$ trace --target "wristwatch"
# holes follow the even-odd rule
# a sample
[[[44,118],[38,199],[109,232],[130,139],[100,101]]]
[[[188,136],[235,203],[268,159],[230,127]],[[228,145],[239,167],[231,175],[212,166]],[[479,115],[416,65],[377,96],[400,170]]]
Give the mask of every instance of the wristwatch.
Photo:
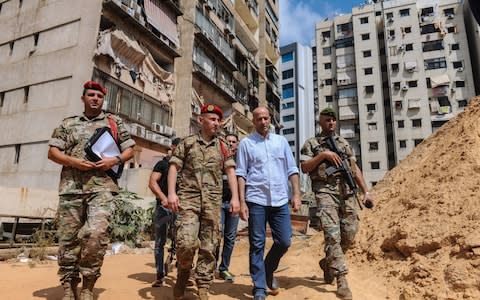
[[[122,163],[123,163],[120,156],[115,156],[115,157],[117,160],[117,165],[121,164]]]

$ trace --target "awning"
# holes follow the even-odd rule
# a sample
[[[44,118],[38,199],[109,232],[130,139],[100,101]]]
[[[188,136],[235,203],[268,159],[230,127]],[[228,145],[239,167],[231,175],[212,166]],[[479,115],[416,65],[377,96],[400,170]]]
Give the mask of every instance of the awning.
[[[145,58],[146,54],[142,48],[135,39],[131,38],[124,32],[120,30],[106,30],[99,33],[97,47],[95,51],[95,55],[106,55],[111,57],[116,63],[129,69],[139,70],[138,69]]]
[[[417,62],[415,61],[406,61],[405,64],[405,69],[409,71],[411,70],[415,70],[417,67]]]
[[[421,99],[408,99],[408,109],[412,109],[421,108]]]
[[[350,106],[345,106],[339,107],[339,119],[342,120],[355,119],[358,114],[358,107],[354,105]]]
[[[343,125],[341,126],[340,127],[340,136],[342,136],[344,138],[351,138],[355,137],[355,126],[353,125]]]
[[[177,28],[177,18],[176,14],[165,5],[162,1],[156,0],[144,0],[145,12],[147,18],[147,22],[168,38],[176,47],[179,47],[179,36]]]
[[[450,83],[450,79],[448,75],[446,74],[444,74],[439,76],[433,77],[432,76],[430,80],[431,82],[431,87],[434,88],[438,86],[443,86],[447,85],[447,87]]]

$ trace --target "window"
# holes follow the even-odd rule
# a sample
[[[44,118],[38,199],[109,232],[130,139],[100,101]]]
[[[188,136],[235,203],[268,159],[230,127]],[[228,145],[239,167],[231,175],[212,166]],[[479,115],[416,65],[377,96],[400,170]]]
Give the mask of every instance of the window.
[[[408,87],[417,87],[418,85],[417,81],[415,80],[413,81],[408,81]]]
[[[393,12],[389,12],[386,14],[386,18],[388,18],[386,19],[393,18]]]
[[[399,140],[399,148],[406,148],[406,140]]]
[[[287,103],[283,103],[282,105],[282,109],[285,109],[294,108],[294,102],[289,102]]]
[[[295,120],[294,115],[287,115],[282,117],[282,121],[285,122],[293,121]]]
[[[461,61],[455,61],[451,64],[453,64],[453,68],[455,69],[462,68],[463,66],[463,62]]]
[[[333,102],[333,96],[331,95],[327,95],[329,96],[325,96],[325,101],[329,103],[332,102]]]
[[[421,127],[422,125],[422,119],[412,119],[412,127],[417,128]]]
[[[369,40],[370,38],[370,34],[368,33],[364,34],[361,35],[362,40]]]
[[[21,148],[21,144],[16,144],[15,147],[15,151],[14,164],[18,164],[19,163],[20,153]]]
[[[371,50],[365,50],[367,51],[363,51],[363,57],[371,57]]]
[[[375,14],[375,16],[381,16],[381,11],[376,11]]]
[[[322,33],[322,38],[326,39],[329,38],[330,38],[330,31],[325,31],[323,32]]]
[[[288,128],[290,129],[285,129],[283,130],[283,134],[293,134],[295,133],[295,129],[293,128]]]
[[[411,33],[411,27],[404,27],[404,33]]]
[[[324,69],[327,69],[325,70],[330,69],[331,69],[332,66],[331,63],[325,63],[324,65]]]
[[[401,110],[403,106],[402,102],[403,104],[402,100],[398,100],[396,101],[395,102],[395,107],[397,110]]]
[[[400,90],[401,82],[394,82],[393,85],[394,89],[396,90]]]
[[[451,44],[451,50],[459,50],[460,48],[459,44],[457,43],[453,44]]]
[[[367,24],[368,22],[368,17],[364,17],[360,18],[360,24]]]
[[[333,80],[331,79],[326,79],[325,81],[325,85],[330,86],[333,84]]]
[[[373,123],[369,123],[367,124],[369,132],[370,131],[376,131],[377,129],[377,123],[375,122],[371,122]]]
[[[434,26],[436,25],[433,24],[426,24],[428,25],[421,26],[420,29],[421,29],[420,31],[422,35],[436,32],[440,32],[440,29]]]
[[[421,16],[430,16],[434,14],[434,8],[432,7],[426,7],[428,8],[423,8],[421,11]]]
[[[288,69],[290,70],[286,70],[282,72],[282,79],[286,79],[294,77],[293,76],[293,69]]]
[[[370,86],[365,86],[365,92],[368,94],[370,94],[374,92],[374,86],[372,85],[368,85]]]
[[[294,95],[293,83],[289,83],[282,86],[282,98],[284,99],[293,97]]]
[[[322,48],[323,50],[323,56],[326,56],[331,54],[331,47],[326,47]]]
[[[391,39],[395,38],[395,30],[393,29],[388,31],[388,35]]]
[[[451,104],[449,100],[448,96],[440,96],[438,97],[437,98],[438,102],[440,107],[445,106],[451,106]]]
[[[284,63],[290,61],[294,60],[293,59],[293,52],[288,52],[282,55],[282,62]]]
[[[465,81],[455,81],[455,87],[465,87]]]
[[[399,64],[397,63],[393,63],[395,64],[391,64],[391,68],[393,72],[394,70],[394,72],[399,70]]]
[[[445,57],[442,57],[438,58],[428,59],[424,61],[424,65],[426,70],[444,68],[446,68],[446,62]]]
[[[373,74],[373,68],[369,67],[371,68],[365,68],[364,71],[364,75],[369,75]]]
[[[347,34],[351,32],[352,32],[353,26],[353,24],[351,23],[345,23],[337,25],[337,33],[340,33]]]
[[[427,88],[431,88],[431,79],[430,78],[426,78],[426,82]]]
[[[445,16],[453,15],[455,14],[454,12],[454,8],[448,8],[443,10]]]
[[[397,123],[398,128],[404,128],[405,127],[404,124],[404,120],[398,120]]]
[[[457,31],[456,26],[449,26],[451,27],[447,27],[447,32],[450,33],[457,33]]]
[[[353,37],[349,37],[349,38],[340,39],[335,41],[335,47],[338,49],[342,48],[351,47],[354,45],[354,41]]]
[[[414,139],[414,146],[416,146],[420,144],[423,140],[424,139]]]
[[[369,142],[369,151],[378,151],[378,142]]]
[[[466,99],[461,99],[463,100],[458,100],[458,107],[460,108],[465,107],[469,104],[468,103]]]
[[[370,112],[375,112],[376,110],[376,104],[374,103],[370,104],[365,105],[367,106],[367,111]]]
[[[434,40],[436,41],[431,41],[423,42],[422,44],[422,48],[423,52],[426,52],[438,50],[443,50],[444,48],[444,44],[443,40]]]
[[[405,51],[413,51],[413,44],[406,44],[405,47]]]
[[[376,161],[377,162],[370,162],[371,169],[380,169],[380,162]]]
[[[400,16],[404,17],[405,16],[409,16],[410,14],[410,9],[403,9],[399,11]]]
[[[295,146],[295,142],[293,141],[288,141],[289,146]]]

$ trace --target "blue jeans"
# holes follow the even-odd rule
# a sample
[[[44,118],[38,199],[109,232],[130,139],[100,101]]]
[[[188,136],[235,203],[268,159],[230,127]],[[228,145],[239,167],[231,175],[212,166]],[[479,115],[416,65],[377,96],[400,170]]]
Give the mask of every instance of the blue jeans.
[[[273,276],[273,272],[277,269],[281,258],[287,251],[291,244],[291,237],[292,233],[290,216],[288,204],[278,207],[264,206],[246,201],[249,211],[249,215],[248,224],[249,228],[250,258],[250,272],[253,283],[253,296],[267,296],[267,288],[266,279]],[[264,252],[266,237],[266,225],[268,221],[272,233],[272,237],[274,242],[264,261]]]
[[[223,245],[221,260],[219,267],[220,272],[224,271],[228,271],[229,265],[235,242],[238,224],[239,220],[239,216],[232,216],[230,212],[230,202],[223,202],[221,212],[221,227],[222,235],[224,240]]]
[[[154,214],[155,242],[154,251],[157,279],[161,279],[166,275],[164,271],[164,247],[166,242],[167,236],[167,231],[168,223],[171,217],[170,212],[157,202]]]

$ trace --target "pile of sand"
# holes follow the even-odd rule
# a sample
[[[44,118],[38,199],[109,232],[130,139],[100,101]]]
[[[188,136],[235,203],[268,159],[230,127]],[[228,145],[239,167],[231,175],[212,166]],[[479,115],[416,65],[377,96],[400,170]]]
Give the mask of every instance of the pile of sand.
[[[395,299],[480,299],[480,123],[480,97],[472,99],[465,111],[453,119],[414,149],[412,153],[385,176],[373,190],[378,205],[371,211],[365,211],[362,216],[362,226],[353,249],[349,254],[348,260],[353,264],[370,268],[386,277],[389,284],[388,288]]]

